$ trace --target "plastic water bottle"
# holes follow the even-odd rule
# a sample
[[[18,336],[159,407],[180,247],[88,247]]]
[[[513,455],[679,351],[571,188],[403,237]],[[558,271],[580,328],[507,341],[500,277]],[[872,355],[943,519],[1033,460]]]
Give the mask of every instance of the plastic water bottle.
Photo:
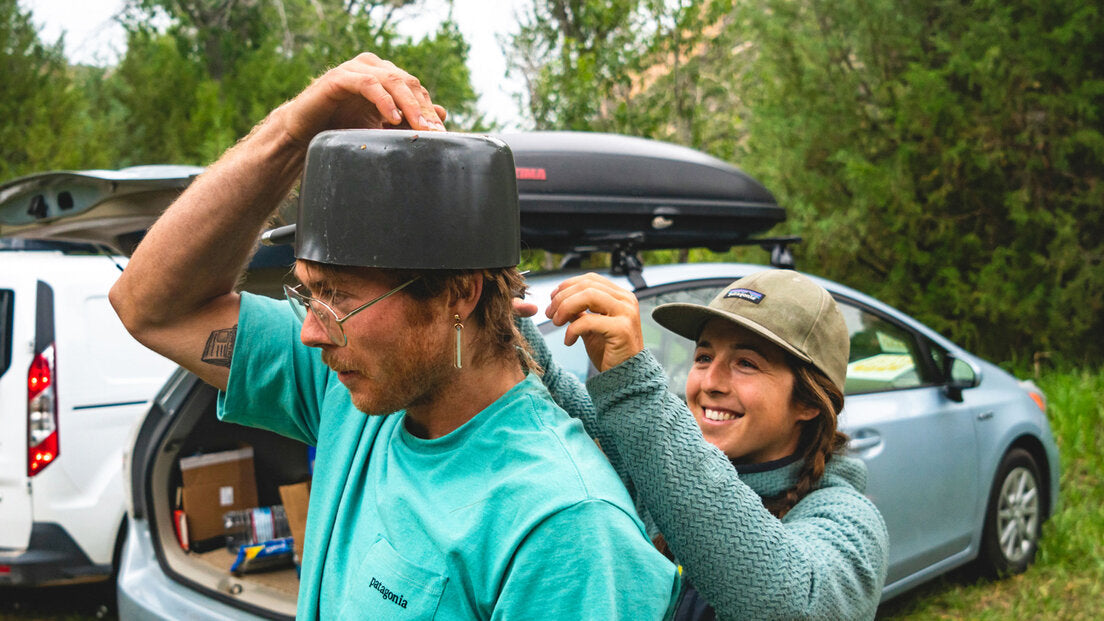
[[[291,536],[284,507],[280,504],[274,506],[232,511],[224,514],[224,531],[226,535],[227,545],[230,549],[235,549],[243,545],[251,545],[265,542],[270,540]]]

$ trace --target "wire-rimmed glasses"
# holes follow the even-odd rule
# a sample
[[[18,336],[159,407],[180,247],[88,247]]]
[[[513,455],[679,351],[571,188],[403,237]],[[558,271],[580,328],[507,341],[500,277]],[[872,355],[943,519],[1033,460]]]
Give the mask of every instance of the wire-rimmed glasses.
[[[342,317],[338,317],[337,312],[328,304],[316,298],[304,295],[299,290],[303,285],[292,286],[285,284],[283,288],[287,299],[296,317],[304,323],[309,309],[324,328],[329,339],[339,347],[344,347],[347,343],[347,338],[342,324],[356,314],[398,292],[419,278],[415,277],[349,312]]]

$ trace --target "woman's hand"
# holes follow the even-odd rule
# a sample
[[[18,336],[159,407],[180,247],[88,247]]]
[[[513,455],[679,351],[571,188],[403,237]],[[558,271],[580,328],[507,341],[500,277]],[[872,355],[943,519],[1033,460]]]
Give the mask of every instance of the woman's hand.
[[[291,138],[305,145],[317,134],[324,130],[358,128],[377,129],[389,126],[408,128],[421,131],[443,131],[446,112],[443,107],[433,104],[429,94],[416,77],[371,53],[363,53],[320,76],[300,94],[279,109],[284,129]]]
[[[552,293],[551,302],[545,314],[558,326],[571,322],[565,333],[565,344],[571,346],[581,337],[592,362],[599,371],[605,371],[625,361],[639,353],[644,348],[638,303],[634,295],[605,278],[591,273],[564,280]]]

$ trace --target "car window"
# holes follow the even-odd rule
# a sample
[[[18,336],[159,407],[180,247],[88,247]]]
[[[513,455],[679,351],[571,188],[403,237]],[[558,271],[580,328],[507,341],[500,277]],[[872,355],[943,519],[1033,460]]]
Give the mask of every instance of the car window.
[[[932,361],[933,367],[941,372],[945,367],[948,354],[947,350],[940,346],[933,343],[929,340],[927,342],[929,354]]]
[[[879,316],[840,300],[840,308],[848,328],[850,339],[850,351],[845,388],[845,395],[916,387],[928,384],[927,378],[929,366],[922,363],[917,339],[912,332]],[[938,354],[932,353],[933,358]]]
[[[14,293],[11,289],[0,289],[0,377],[4,374],[10,366],[11,362],[12,348],[11,342],[13,329],[12,324]]]

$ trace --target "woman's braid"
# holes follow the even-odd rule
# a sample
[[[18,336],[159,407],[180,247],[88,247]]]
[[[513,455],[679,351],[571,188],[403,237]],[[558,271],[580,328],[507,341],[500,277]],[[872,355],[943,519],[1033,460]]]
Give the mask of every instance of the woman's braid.
[[[843,406],[844,397],[840,389],[821,372],[813,366],[795,361],[791,366],[794,371],[794,401],[817,409],[821,413],[814,418],[804,422],[799,445],[803,460],[795,486],[777,496],[763,499],[764,505],[775,517],[781,518],[787,513],[805,496],[812,491],[823,475],[827,464],[833,455],[842,451],[848,440],[846,435],[838,431],[838,415]]]

